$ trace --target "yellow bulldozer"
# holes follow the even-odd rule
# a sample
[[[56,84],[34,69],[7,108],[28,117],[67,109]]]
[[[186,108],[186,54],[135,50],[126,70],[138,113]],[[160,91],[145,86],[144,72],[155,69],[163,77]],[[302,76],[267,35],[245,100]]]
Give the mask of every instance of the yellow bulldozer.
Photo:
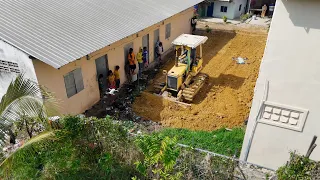
[[[175,49],[175,64],[169,71],[163,70],[163,74],[165,75],[166,82],[158,82],[154,84],[155,93],[167,98],[169,98],[174,101],[183,101],[192,102],[193,99],[205,82],[207,75],[199,73],[202,68],[203,63],[202,54],[202,45],[207,41],[208,37],[204,36],[193,35],[187,34],[182,34],[173,41],[172,43]],[[197,54],[197,49],[199,53]]]

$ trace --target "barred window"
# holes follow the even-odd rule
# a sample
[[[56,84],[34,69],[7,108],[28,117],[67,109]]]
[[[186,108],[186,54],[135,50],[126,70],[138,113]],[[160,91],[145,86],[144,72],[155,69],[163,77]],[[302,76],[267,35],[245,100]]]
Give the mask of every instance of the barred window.
[[[19,73],[21,72],[19,69],[18,63],[16,63],[8,61],[0,60],[0,71],[4,72],[8,72]]]
[[[167,39],[169,39],[171,35],[171,23],[167,23],[169,24],[166,24],[166,28],[165,37]]]

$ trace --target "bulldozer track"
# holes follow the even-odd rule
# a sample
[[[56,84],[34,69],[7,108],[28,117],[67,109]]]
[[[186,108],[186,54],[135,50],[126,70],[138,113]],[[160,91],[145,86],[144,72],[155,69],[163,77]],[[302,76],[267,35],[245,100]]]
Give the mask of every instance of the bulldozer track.
[[[184,99],[188,101],[192,101],[193,99],[199,91],[204,84],[206,80],[208,77],[208,75],[204,74],[197,74],[199,75],[194,76],[191,81],[192,82],[188,87],[183,89],[182,91],[182,95]]]

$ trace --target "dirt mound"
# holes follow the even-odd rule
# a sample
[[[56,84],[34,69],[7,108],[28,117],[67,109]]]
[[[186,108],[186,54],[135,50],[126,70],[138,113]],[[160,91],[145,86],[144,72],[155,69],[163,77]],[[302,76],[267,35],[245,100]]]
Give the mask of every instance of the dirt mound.
[[[255,83],[258,75],[259,69],[265,46],[267,34],[263,33],[233,32],[215,31],[211,33],[204,33],[209,39],[204,46],[204,67],[202,72],[209,75],[207,82],[196,96],[192,104],[191,108],[185,108],[145,92],[141,96],[136,98],[133,107],[134,111],[139,115],[151,120],[159,122],[166,126],[181,128],[186,128],[196,130],[214,130],[221,127],[226,127],[231,128],[237,126],[241,126],[248,117],[251,105]],[[238,57],[248,58],[245,64],[238,64],[231,58]],[[170,69],[175,62],[170,61],[164,69]]]

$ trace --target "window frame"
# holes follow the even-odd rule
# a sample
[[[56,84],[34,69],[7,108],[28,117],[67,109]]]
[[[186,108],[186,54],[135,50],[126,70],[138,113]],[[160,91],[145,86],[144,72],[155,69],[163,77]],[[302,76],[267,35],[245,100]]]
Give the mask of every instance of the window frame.
[[[220,8],[220,12],[227,13],[228,10],[228,6],[221,6]]]
[[[171,28],[171,23],[167,23],[165,27],[165,39],[169,39],[171,36],[171,32],[172,26]]]
[[[63,76],[64,78],[64,80],[66,92],[67,97],[70,98],[79,93],[83,90],[84,90],[84,86],[82,72],[81,68],[77,68],[75,69]],[[71,88],[75,88],[71,90],[70,90]]]

